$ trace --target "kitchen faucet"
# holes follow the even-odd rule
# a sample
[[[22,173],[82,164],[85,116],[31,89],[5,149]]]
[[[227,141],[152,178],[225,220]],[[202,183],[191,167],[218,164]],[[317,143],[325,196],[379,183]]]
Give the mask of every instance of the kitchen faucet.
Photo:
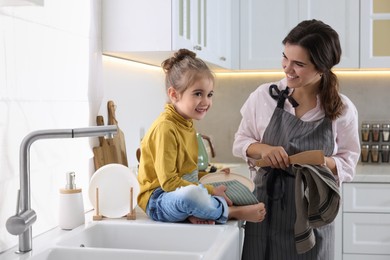
[[[35,211],[31,207],[30,169],[30,147],[34,141],[41,139],[72,138],[84,137],[105,136],[112,138],[114,134],[117,134],[118,129],[116,125],[110,125],[106,126],[95,126],[83,128],[69,129],[56,129],[40,130],[32,132],[23,139],[20,148],[19,160],[20,182],[20,189],[18,193],[17,210],[16,215],[12,216],[7,220],[6,227],[9,233],[15,235],[19,235],[19,250],[15,253],[24,253],[32,250],[32,225],[36,220],[37,216]]]

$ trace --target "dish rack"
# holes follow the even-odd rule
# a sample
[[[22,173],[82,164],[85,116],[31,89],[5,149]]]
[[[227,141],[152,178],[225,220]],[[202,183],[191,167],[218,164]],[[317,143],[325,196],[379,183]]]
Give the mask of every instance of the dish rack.
[[[108,218],[100,214],[99,203],[99,189],[100,188],[96,187],[96,194],[95,192],[96,199],[95,212],[94,216],[93,214],[93,219],[94,221],[98,221],[103,220]],[[130,212],[124,216],[127,220],[135,220],[136,218],[136,214],[133,203],[133,187],[130,187],[130,192],[129,190],[130,196]]]

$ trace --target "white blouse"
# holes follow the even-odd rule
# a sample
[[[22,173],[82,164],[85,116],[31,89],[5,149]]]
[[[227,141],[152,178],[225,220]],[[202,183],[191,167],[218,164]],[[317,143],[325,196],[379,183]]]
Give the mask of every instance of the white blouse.
[[[260,85],[249,97],[240,110],[242,117],[240,125],[235,135],[235,139],[233,145],[233,155],[248,160],[246,152],[250,144],[257,142],[261,142],[265,130],[269,123],[276,106],[277,101],[270,96],[268,87],[272,84],[276,84],[280,90],[285,89],[287,85],[285,78],[280,81],[268,83]],[[358,124],[358,113],[356,108],[349,98],[342,94],[340,94],[344,107],[341,116],[332,121],[332,127],[335,146],[332,156],[336,163],[339,183],[351,181],[355,174],[355,168],[360,156],[360,146]],[[316,121],[323,118],[325,114],[320,105],[319,97],[317,95],[317,103],[316,107],[304,114],[300,119],[307,122]],[[295,110],[288,100],[286,100],[284,109],[295,116]]]

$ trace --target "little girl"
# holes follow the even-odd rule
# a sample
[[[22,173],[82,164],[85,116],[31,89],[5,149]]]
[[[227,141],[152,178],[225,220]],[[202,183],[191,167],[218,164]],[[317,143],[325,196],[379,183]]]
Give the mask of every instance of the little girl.
[[[233,206],[231,201],[225,194],[226,187],[222,185],[215,187],[211,185],[203,185],[198,183],[198,179],[206,173],[199,173],[197,168],[198,148],[193,120],[203,119],[212,104],[212,100],[214,84],[214,76],[208,67],[201,59],[197,58],[195,53],[185,49],[180,49],[173,56],[162,63],[162,67],[166,75],[165,84],[169,102],[165,106],[165,110],[152,125],[141,142],[141,157],[139,167],[138,179],[140,186],[140,192],[138,196],[138,204],[150,218],[156,221],[171,222],[177,222],[188,221],[194,224],[206,224],[225,223],[229,219],[238,219],[253,222],[261,222],[265,216],[265,208],[263,203],[244,206]]]

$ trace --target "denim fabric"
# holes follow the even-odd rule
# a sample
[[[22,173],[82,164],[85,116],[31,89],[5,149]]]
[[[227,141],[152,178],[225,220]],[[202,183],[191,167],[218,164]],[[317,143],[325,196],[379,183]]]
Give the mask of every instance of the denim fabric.
[[[161,188],[157,188],[153,193],[149,200],[146,210],[147,215],[152,219],[156,221],[169,222],[181,222],[185,220],[190,216],[194,216],[201,219],[210,220],[214,220],[218,223],[226,223],[228,219],[228,206],[223,197],[209,195],[207,189],[201,185],[198,186],[194,185],[188,185],[190,186],[181,187],[171,192],[164,192]]]

